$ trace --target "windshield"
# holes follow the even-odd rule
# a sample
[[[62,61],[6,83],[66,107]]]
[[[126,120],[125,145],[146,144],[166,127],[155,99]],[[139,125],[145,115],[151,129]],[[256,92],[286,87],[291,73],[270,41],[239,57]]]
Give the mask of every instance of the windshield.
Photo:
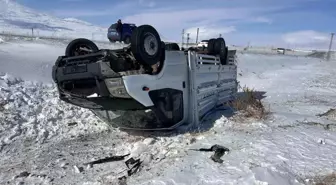
[[[112,24],[109,28],[109,30],[115,30],[117,26],[116,22],[115,24]]]

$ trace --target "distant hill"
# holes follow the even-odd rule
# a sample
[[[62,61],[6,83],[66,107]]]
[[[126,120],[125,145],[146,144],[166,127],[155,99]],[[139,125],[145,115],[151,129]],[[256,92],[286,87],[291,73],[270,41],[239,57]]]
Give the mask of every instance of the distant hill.
[[[42,13],[32,9],[24,6],[16,2],[9,0],[0,0],[0,32],[4,32],[8,33],[30,35],[32,34],[32,27],[34,30],[34,35],[45,36],[65,37],[74,38],[81,37],[98,40],[107,40],[106,36],[107,28],[100,27],[84,21],[73,18],[66,18],[64,19]]]

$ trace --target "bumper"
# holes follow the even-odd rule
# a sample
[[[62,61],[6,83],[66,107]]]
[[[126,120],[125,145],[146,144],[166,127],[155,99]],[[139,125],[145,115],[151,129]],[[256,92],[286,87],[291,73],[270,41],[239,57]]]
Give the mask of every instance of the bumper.
[[[121,75],[113,71],[110,67],[108,62],[91,62],[83,60],[74,60],[78,62],[73,62],[73,65],[68,61],[70,64],[65,65],[64,61],[70,58],[59,57],[52,69],[52,76],[53,80],[57,85],[59,96],[61,100],[74,105],[89,109],[112,110],[142,110],[147,108],[135,100],[128,94]],[[93,97],[92,95],[97,95]]]
[[[92,62],[93,59],[81,57],[82,56],[76,57],[70,57],[66,58],[62,56],[57,59],[52,69],[52,78],[55,83],[58,83],[69,80],[75,80],[92,78],[96,78],[100,79],[120,77],[122,76],[112,70],[107,62]],[[102,53],[98,54],[92,55],[92,57],[96,57],[100,55],[104,55]],[[70,63],[69,65],[65,65],[68,61]]]
[[[98,97],[90,98],[78,97],[68,96],[65,94],[60,93],[60,98],[61,100],[74,105],[84,108],[95,110],[117,111],[121,110],[126,111],[144,110],[149,109],[147,108],[138,102],[133,99],[128,99],[112,97]]]

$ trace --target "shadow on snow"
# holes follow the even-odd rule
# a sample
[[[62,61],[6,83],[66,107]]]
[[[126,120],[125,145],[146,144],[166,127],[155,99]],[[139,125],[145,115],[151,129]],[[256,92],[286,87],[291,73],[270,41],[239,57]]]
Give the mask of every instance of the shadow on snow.
[[[233,108],[225,106],[222,106],[224,107],[215,110],[207,114],[200,122],[199,126],[189,127],[187,126],[189,125],[182,125],[179,127],[173,130],[153,131],[134,130],[124,129],[119,129],[122,131],[126,132],[131,135],[137,136],[152,137],[172,137],[183,134],[188,133],[200,133],[208,131],[212,128],[213,128],[215,121],[219,119],[224,116],[224,117],[229,118],[233,116],[236,112]],[[262,91],[255,91],[254,94],[256,95],[257,99],[261,100],[267,97],[266,95],[265,97],[266,92]],[[247,95],[247,93],[243,92],[238,92],[237,94],[237,98],[241,98]]]

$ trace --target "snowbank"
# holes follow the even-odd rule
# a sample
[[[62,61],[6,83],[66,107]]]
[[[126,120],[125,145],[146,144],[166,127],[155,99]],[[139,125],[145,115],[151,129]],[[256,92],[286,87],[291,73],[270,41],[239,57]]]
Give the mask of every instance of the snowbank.
[[[60,139],[63,137],[71,137],[74,133],[75,135],[86,132],[80,129],[86,126],[87,133],[96,131],[88,125],[95,124],[99,124],[98,130],[106,127],[89,111],[63,103],[58,99],[58,95],[54,85],[45,85],[41,83],[31,82],[26,82],[21,79],[6,74],[0,77],[0,99],[2,111],[0,113],[0,130],[7,130],[9,131],[0,135],[1,148],[5,145],[9,145],[14,141],[18,139],[25,139],[29,138],[41,143],[48,139],[52,138],[56,136]],[[79,130],[74,130],[67,125],[72,123],[76,123]]]

